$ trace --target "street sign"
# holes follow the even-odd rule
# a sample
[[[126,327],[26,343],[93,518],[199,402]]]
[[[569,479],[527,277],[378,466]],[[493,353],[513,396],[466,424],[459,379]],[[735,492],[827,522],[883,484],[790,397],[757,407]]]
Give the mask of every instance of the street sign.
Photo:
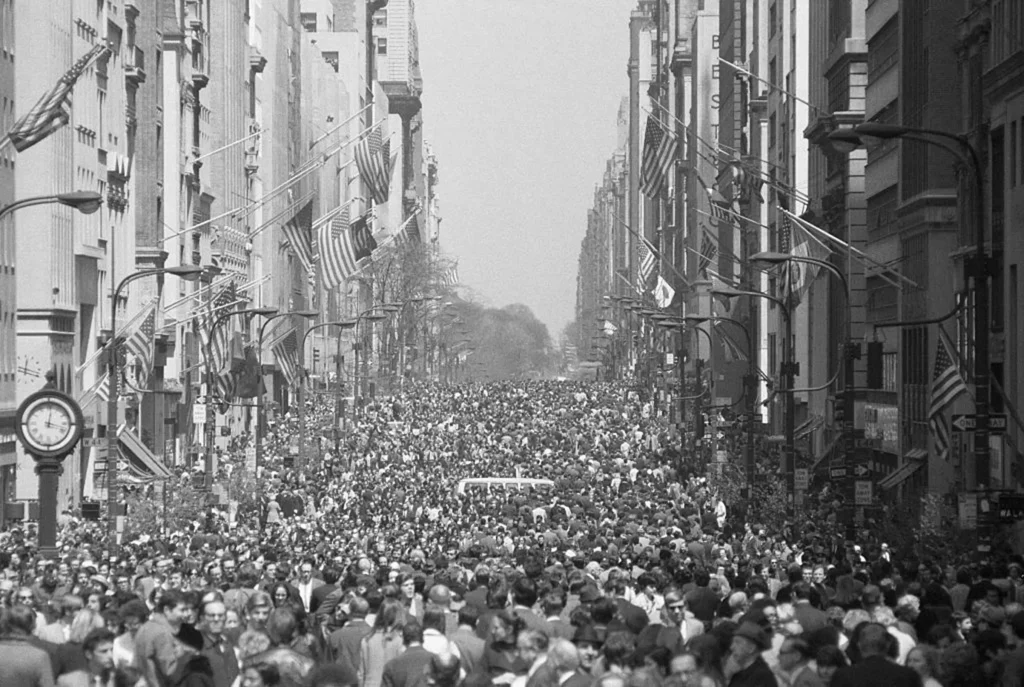
[[[796,490],[801,491],[807,491],[809,484],[809,471],[805,468],[799,468],[795,470],[794,481]]]
[[[255,473],[256,469],[257,452],[255,446],[250,446],[245,449],[245,456],[246,470],[251,473]]]
[[[870,506],[873,499],[872,489],[873,485],[870,480],[857,480],[855,483],[854,500],[856,506]]]
[[[106,446],[108,441],[106,437],[86,437],[81,440],[82,447],[87,448]]]
[[[829,470],[829,475],[830,479],[835,480],[842,479],[847,476],[847,469],[844,465],[843,467],[831,467]]]
[[[857,477],[867,477],[871,475],[871,470],[866,465],[861,464],[854,466],[854,475]]]
[[[192,406],[192,418],[193,424],[206,424],[206,405],[204,404],[197,403]]]
[[[1000,521],[1010,523],[1024,520],[1024,496],[1020,495],[1004,494],[999,496],[998,507],[998,515]]]
[[[955,432],[963,432],[972,431],[976,429],[976,415],[970,414],[953,414],[951,424]],[[990,414],[988,422],[988,429],[992,432],[1005,432],[1007,427],[1007,418],[1005,414]]]

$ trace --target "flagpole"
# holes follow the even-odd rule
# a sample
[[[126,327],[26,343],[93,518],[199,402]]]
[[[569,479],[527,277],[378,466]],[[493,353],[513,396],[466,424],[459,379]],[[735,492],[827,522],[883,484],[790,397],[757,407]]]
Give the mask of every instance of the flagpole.
[[[667,265],[672,272],[685,284],[689,285],[689,280],[680,272],[676,268],[670,261],[664,259],[660,252],[655,248],[650,243],[647,239],[639,234],[619,217],[612,212],[613,217],[634,236],[648,243],[648,247],[655,256],[662,264]]]
[[[743,163],[738,150],[722,144],[714,145],[705,140],[689,127],[681,120],[656,101],[651,101],[682,126],[687,134],[716,154],[725,157],[726,162]],[[809,196],[793,187],[787,187],[781,184],[777,179],[773,180],[757,173],[758,178],[778,192],[782,192],[793,195],[806,205],[809,200]],[[747,155],[748,158],[780,169],[784,166],[755,156]],[[697,154],[713,165],[717,166],[721,160],[714,160],[698,150]],[[646,113],[651,114],[650,110],[643,108]]]
[[[351,205],[354,201],[359,200],[365,202],[364,198],[360,196],[354,196],[344,203],[336,207],[320,218],[315,221],[312,226],[315,229],[334,218],[342,210]]]
[[[264,133],[270,130],[270,127],[266,127],[253,132],[237,140],[214,150],[199,156],[193,159],[193,163],[198,162],[215,154],[222,152],[251,138],[262,135]]]
[[[826,232],[822,229],[804,220],[786,209],[779,207],[778,209],[812,233],[833,243],[840,246],[845,249],[887,272],[891,271],[899,280],[904,282],[909,286],[913,288],[919,288],[916,282],[898,272],[890,270],[888,266],[879,262],[859,249]],[[883,274],[878,275],[885,279]]]
[[[283,217],[294,212],[298,208],[310,200],[316,195],[316,191],[310,191],[297,200],[290,203],[281,211],[274,215],[250,233],[249,238],[253,237],[259,234],[264,230],[277,222]]]
[[[361,109],[341,123],[325,133],[321,136],[310,143],[309,148],[311,150],[320,142],[328,137],[349,123],[363,114],[363,113],[374,105],[370,102]]]
[[[161,242],[178,237],[189,232],[194,231],[219,219],[226,217],[243,209],[244,206],[240,206],[233,209],[189,227],[170,235],[165,236],[158,241]]]
[[[719,62],[723,63],[739,72],[767,85],[768,87],[778,91],[793,99],[806,105],[814,112],[818,114],[827,114],[819,108],[808,101],[767,80],[760,77],[745,69],[719,56],[718,58]]]

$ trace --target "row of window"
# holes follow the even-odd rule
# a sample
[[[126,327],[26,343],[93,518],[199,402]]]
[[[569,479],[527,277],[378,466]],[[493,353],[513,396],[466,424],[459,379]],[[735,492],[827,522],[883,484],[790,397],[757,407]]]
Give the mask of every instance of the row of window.
[[[1017,120],[1010,122],[1007,152],[1009,187],[1014,188],[1019,184],[1024,186],[1024,149],[1020,148],[1024,145],[1024,117],[1020,117],[1019,124]]]

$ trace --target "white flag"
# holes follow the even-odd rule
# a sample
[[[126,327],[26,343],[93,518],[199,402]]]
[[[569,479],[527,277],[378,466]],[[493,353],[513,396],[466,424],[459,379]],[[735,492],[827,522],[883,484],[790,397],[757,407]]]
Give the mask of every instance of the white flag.
[[[656,287],[654,291],[655,300],[659,308],[663,309],[669,306],[673,299],[675,294],[674,290],[663,277],[659,274]]]

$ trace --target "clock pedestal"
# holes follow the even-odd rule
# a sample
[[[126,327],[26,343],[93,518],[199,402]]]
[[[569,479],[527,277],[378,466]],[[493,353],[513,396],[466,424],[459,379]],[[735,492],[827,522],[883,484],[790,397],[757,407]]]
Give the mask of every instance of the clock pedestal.
[[[38,544],[40,552],[45,558],[55,558],[57,553],[57,510],[59,478],[63,471],[62,463],[65,456],[57,457],[33,457],[36,461],[35,471],[39,478],[39,505]]]

